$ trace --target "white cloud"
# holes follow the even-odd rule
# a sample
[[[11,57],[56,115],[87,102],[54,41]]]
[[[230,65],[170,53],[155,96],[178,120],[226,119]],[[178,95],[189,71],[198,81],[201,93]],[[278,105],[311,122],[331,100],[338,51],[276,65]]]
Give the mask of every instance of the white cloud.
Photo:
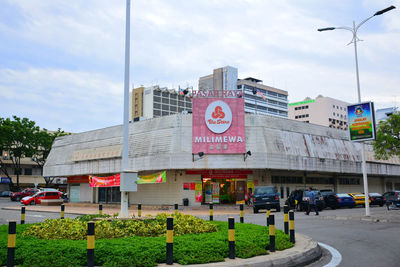
[[[36,121],[42,127],[49,129],[56,129],[60,127],[68,131],[80,131],[92,129],[93,125],[99,125],[96,127],[103,127],[122,123],[123,83],[113,82],[107,77],[101,74],[83,72],[79,71],[68,71],[60,69],[32,69],[34,68],[23,71],[17,71],[4,69],[0,70],[0,97],[2,101],[3,116],[17,115],[21,117],[27,117]]]
[[[354,103],[356,96],[354,52],[352,45],[345,46],[351,39],[351,32],[341,31],[318,32],[317,28],[332,26],[351,25],[352,20],[366,17],[378,10],[392,4],[398,6],[399,0],[373,1],[317,1],[301,0],[297,1],[227,0],[202,0],[184,1],[140,0],[132,1],[131,42],[131,83],[139,85],[184,86],[188,83],[196,88],[200,76],[210,74],[214,68],[228,65],[238,67],[240,78],[251,76],[262,79],[264,83],[288,91],[290,101],[296,101],[321,94]],[[0,21],[0,32],[11,33],[29,43],[41,44],[45,50],[49,47],[76,58],[76,68],[52,62],[48,68],[43,62],[37,62],[40,66],[22,61],[23,69],[0,65],[0,105],[11,107],[4,98],[13,100],[13,105],[29,113],[26,106],[27,98],[43,104],[35,106],[35,115],[59,117],[69,121],[66,127],[73,127],[73,122],[87,120],[87,126],[82,124],[77,129],[90,129],[118,123],[122,108],[114,106],[122,97],[125,14],[125,0],[69,1],[11,0],[7,2],[20,10],[19,24],[14,25]],[[398,69],[400,38],[400,19],[397,9],[381,16],[374,18],[360,30],[360,38],[366,41],[359,43],[360,78],[363,98],[376,101],[382,106],[387,105],[389,99],[399,95]],[[94,74],[88,65],[101,63],[97,68]],[[88,107],[88,113],[83,112],[82,106]],[[108,118],[106,124],[102,118]]]

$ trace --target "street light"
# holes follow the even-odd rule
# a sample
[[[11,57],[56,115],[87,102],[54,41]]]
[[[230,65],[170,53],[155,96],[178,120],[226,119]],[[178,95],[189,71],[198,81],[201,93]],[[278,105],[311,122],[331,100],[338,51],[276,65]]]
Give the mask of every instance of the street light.
[[[366,22],[375,16],[381,15],[391,10],[396,8],[394,5],[389,7],[378,11],[373,15],[367,18],[360,23],[356,26],[353,20],[353,28],[344,26],[338,27],[332,27],[322,28],[318,29],[319,32],[333,30],[338,29],[342,29],[352,31],[353,37],[349,44],[354,43],[355,58],[356,70],[357,88],[358,94],[358,102],[361,102],[360,86],[359,77],[358,61],[357,52],[357,42],[360,41],[357,36],[357,32],[360,27]],[[362,155],[362,162],[363,180],[364,186],[365,202],[366,216],[370,216],[369,204],[368,193],[368,185],[366,167],[365,152],[364,143],[363,141],[361,145],[362,149],[361,153]]]

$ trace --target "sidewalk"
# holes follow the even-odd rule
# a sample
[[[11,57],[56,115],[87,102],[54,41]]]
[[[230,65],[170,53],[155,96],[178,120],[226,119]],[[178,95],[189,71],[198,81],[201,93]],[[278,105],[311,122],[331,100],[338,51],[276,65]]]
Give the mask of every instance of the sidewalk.
[[[65,213],[80,215],[87,214],[97,214],[99,211],[99,204],[83,203],[65,203]],[[162,213],[170,213],[174,212],[174,207],[169,205],[159,206],[142,205],[142,216],[151,215],[153,216]],[[178,206],[179,213],[202,216],[205,216],[209,215],[209,209],[208,205],[203,205],[201,206]],[[219,206],[214,206],[214,215],[238,215],[240,212],[239,205],[223,205]],[[60,213],[60,206],[53,206],[31,205],[29,206],[25,206],[26,211],[51,212]],[[103,214],[113,215],[120,212],[120,205],[114,204],[103,204]],[[134,215],[137,216],[137,205],[132,205],[128,208],[130,216]],[[244,214],[249,214],[253,213],[252,207],[244,206]],[[7,207],[3,209],[16,210],[20,210],[20,206],[16,206],[12,207]]]

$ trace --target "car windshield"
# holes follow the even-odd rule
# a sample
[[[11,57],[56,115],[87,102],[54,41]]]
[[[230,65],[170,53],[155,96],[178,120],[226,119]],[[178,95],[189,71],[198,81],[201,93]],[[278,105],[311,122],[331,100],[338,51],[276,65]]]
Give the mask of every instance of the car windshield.
[[[321,192],[320,192],[322,196],[332,195],[335,193],[331,191],[323,191]]]
[[[355,194],[352,196],[357,197],[364,197],[364,195],[362,194]]]
[[[343,193],[339,194],[336,195],[339,197],[350,197],[350,195]]]
[[[274,194],[276,193],[276,189],[273,187],[257,187],[259,188],[255,188],[255,194]]]
[[[311,191],[304,191],[303,195],[304,197],[308,197],[310,192]],[[315,196],[320,196],[320,192],[315,190],[313,190]]]
[[[378,193],[371,193],[368,195],[378,197],[382,195]]]

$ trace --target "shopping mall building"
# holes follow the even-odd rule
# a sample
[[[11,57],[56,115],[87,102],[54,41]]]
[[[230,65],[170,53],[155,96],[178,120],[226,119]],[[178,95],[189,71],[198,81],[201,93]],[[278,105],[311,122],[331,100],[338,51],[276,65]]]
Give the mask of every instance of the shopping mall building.
[[[182,204],[183,199],[189,199],[189,205],[200,205],[204,203],[236,203],[243,200],[246,189],[264,185],[276,185],[283,201],[292,190],[311,186],[318,189],[332,189],[338,192],[364,192],[361,165],[361,143],[348,141],[348,132],[327,127],[305,123],[279,117],[244,113],[243,100],[239,95],[231,95],[219,93],[194,95],[193,102],[193,114],[178,114],[130,123],[129,144],[129,170],[137,171],[139,177],[154,177],[166,174],[161,180],[138,184],[137,191],[129,193],[129,204],[170,205],[176,203]],[[121,172],[122,137],[122,125],[57,138],[44,168],[44,176],[68,177],[68,189],[71,202],[114,203],[120,202],[120,191],[116,183],[107,183],[107,179],[101,186],[90,183],[89,176],[94,176],[98,179],[115,175]],[[400,160],[396,158],[384,161],[374,159],[372,145],[365,144],[369,191],[382,193],[389,190],[400,189]]]

